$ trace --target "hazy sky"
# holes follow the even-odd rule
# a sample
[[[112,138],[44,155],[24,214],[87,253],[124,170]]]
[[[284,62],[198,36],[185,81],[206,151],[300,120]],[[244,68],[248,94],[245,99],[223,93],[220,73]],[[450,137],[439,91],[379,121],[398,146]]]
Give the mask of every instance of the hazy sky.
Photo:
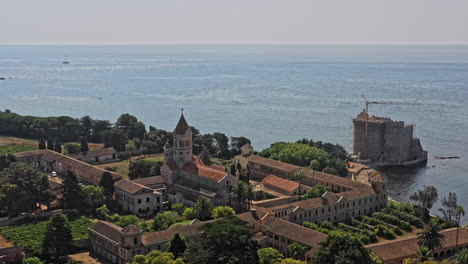
[[[357,44],[468,44],[468,0],[273,0],[132,0],[0,0],[0,44],[120,44],[213,43],[292,43]]]

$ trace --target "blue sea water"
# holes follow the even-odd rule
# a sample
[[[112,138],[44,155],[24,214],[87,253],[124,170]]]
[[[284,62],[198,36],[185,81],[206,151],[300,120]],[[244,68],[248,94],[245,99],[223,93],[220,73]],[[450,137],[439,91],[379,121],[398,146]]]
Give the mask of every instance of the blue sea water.
[[[121,113],[132,113],[148,125],[170,130],[174,128],[182,107],[189,122],[203,133],[221,132],[233,136],[245,136],[251,139],[255,148],[260,151],[274,141],[294,141],[301,138],[308,138],[341,144],[349,149],[352,135],[351,120],[364,106],[361,93],[374,101],[392,101],[400,103],[414,103],[418,105],[384,104],[371,106],[370,113],[416,124],[415,133],[429,153],[427,168],[386,171],[390,180],[392,197],[398,200],[407,200],[408,196],[423,185],[436,185],[441,197],[455,191],[462,206],[468,207],[468,46],[330,46],[308,45],[182,45],[178,46],[0,46],[0,77],[13,77],[0,82],[0,109],[9,109],[20,114],[45,116],[68,115],[75,117],[89,115],[95,118],[115,120]],[[460,159],[438,160],[434,156],[460,156]],[[61,64],[65,54],[71,64]],[[464,220],[468,223],[468,214]]]

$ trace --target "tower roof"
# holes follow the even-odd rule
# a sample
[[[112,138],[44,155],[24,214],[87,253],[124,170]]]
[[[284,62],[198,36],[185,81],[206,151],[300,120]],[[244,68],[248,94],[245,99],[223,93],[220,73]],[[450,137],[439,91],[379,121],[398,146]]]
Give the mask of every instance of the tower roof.
[[[188,129],[191,133],[191,128],[185,119],[184,115],[182,114],[176,127],[174,131],[175,134],[182,135],[186,134],[186,133]]]

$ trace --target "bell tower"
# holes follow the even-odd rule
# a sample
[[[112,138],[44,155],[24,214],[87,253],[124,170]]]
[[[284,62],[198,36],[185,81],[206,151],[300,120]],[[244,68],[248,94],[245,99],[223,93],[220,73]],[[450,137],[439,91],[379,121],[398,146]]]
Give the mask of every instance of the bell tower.
[[[193,161],[192,142],[192,130],[185,118],[183,114],[183,108],[182,113],[178,123],[173,133],[172,159],[176,162],[179,168],[181,168],[188,162]]]

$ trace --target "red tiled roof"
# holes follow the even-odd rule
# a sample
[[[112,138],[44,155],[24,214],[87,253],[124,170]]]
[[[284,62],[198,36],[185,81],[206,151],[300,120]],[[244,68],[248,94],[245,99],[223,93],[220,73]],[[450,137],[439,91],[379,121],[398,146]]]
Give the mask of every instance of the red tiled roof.
[[[304,167],[304,169],[303,167],[305,177],[319,180],[342,186],[347,186],[345,187],[356,189],[365,187],[369,186],[367,184],[361,183],[357,181],[353,181],[352,179],[343,178],[338,176],[312,170],[312,169]]]
[[[284,190],[288,192],[292,192],[298,188],[299,188],[300,184],[283,178],[272,175],[269,175],[261,181],[265,184],[267,184],[276,187],[276,188]]]
[[[175,170],[179,169],[177,163],[173,160],[171,160],[168,164],[168,165],[170,169],[171,170]]]
[[[180,226],[161,231],[154,232],[148,233],[142,235],[142,242],[145,246],[156,243],[169,241],[176,233],[180,233],[184,237],[195,235],[200,235],[202,232],[201,227],[208,222],[197,222],[184,226]]]
[[[132,180],[132,182],[139,184],[140,184],[147,187],[152,185],[163,184],[164,182],[163,178],[160,176],[151,176],[153,177],[148,177],[140,178]]]
[[[249,160],[250,161],[258,163],[272,167],[290,172],[293,172],[301,167],[294,165],[275,160],[255,155],[250,155],[252,156],[244,157],[244,158]]]
[[[417,255],[419,251],[419,247],[417,245],[417,236],[410,237],[388,241],[367,245],[366,248],[368,248],[380,257],[384,262],[406,258]],[[452,228],[439,232],[445,236],[445,242],[443,248],[447,249],[455,247],[456,241],[457,228]],[[458,247],[464,247],[468,245],[468,229],[464,228],[459,228]]]
[[[114,187],[122,190],[128,193],[133,194],[134,194],[142,190],[152,191],[151,189],[143,185],[125,179],[121,179],[123,180],[117,181],[114,185]]]
[[[222,180],[227,174],[225,171],[221,171],[208,167],[202,166],[198,166],[198,174],[199,176],[207,178],[218,181]]]
[[[282,219],[276,218],[271,216],[262,221],[261,225],[267,229],[265,230],[270,232],[283,237],[289,240],[294,241],[312,248],[313,249],[317,249],[320,247],[320,243],[324,241],[328,238],[328,235],[290,222]]]
[[[225,172],[226,171],[226,167],[225,167],[221,165],[215,164],[213,164],[209,166],[210,168]]]
[[[194,174],[198,174],[198,166],[193,162],[188,162],[183,166],[182,170],[189,173]]]
[[[121,241],[122,235],[121,230],[122,232],[122,228],[112,223],[104,221],[98,220],[98,221],[91,225],[89,229],[119,244]]]

